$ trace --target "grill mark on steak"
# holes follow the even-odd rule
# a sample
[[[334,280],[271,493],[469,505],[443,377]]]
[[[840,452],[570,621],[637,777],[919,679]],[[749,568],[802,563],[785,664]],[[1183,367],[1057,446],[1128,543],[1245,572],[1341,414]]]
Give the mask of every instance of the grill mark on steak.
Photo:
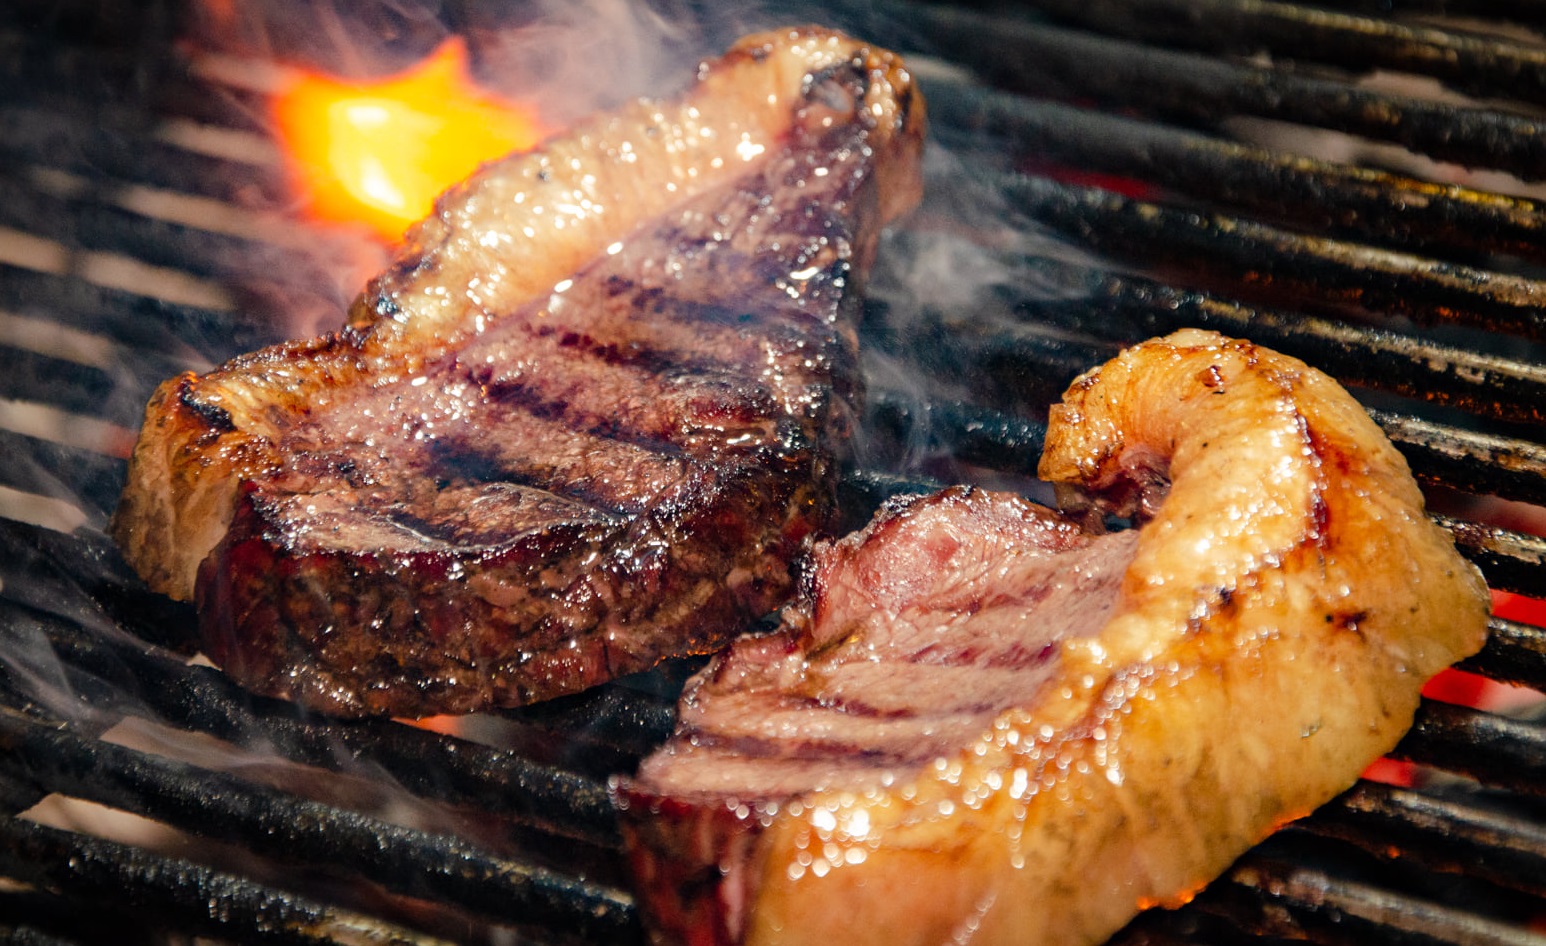
[[[595,325],[579,330],[541,326],[536,333],[557,335],[557,345],[585,353],[609,365],[626,366],[648,373],[690,373],[743,372],[762,368],[813,347],[810,331],[799,331],[783,324],[768,324],[764,318],[736,307],[677,299],[668,304],[659,301],[638,303],[639,311],[648,313],[649,325],[647,337],[631,326],[631,331],[602,333]],[[793,362],[784,367],[784,379],[808,384],[821,382],[815,361],[807,368]]]
[[[516,423],[490,420],[482,413],[473,417],[469,431],[436,439],[432,446],[438,469],[457,477],[456,482],[470,484],[499,482],[523,485],[619,514],[636,512],[685,475],[686,460],[672,453],[601,436],[596,431],[581,431],[559,421],[544,419],[534,414]],[[496,425],[507,434],[496,439],[479,436],[477,431]],[[489,404],[486,413],[495,413],[507,404]]]
[[[778,440],[777,406],[765,386],[728,373],[642,372],[626,366],[609,365],[588,356],[568,357],[563,349],[538,350],[522,359],[523,364],[474,372],[473,377],[488,396],[510,407],[604,437],[659,449],[674,448],[690,452],[719,451],[771,446]]]
[[[664,234],[651,234],[640,250],[624,250],[605,259],[543,305],[506,322],[461,355],[476,381],[544,412],[559,406],[609,435],[679,445],[699,431],[719,440],[722,426],[770,412],[760,399],[773,396],[785,412],[808,416],[821,409],[835,377],[844,377],[842,396],[852,394],[853,348],[830,319],[802,318],[791,306],[791,287],[745,279],[746,268],[784,270],[747,254],[701,251],[667,264],[676,275],[657,287],[647,278],[627,279],[614,272],[620,267],[641,266],[666,254]],[[729,271],[712,280],[699,279],[689,267],[722,261]],[[767,231],[778,216],[768,211],[747,225]],[[803,236],[813,248],[827,237]],[[800,240],[802,235],[780,234],[782,240]],[[702,214],[684,217],[703,225]],[[770,234],[759,234],[764,241],[777,243]]]

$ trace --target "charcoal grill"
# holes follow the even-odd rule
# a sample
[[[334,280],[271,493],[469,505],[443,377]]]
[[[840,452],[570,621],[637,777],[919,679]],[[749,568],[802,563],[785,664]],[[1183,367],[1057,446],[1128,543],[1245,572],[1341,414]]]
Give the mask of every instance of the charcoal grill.
[[[192,655],[190,610],[144,591],[103,536],[141,405],[161,377],[276,340],[296,310],[338,315],[351,289],[335,244],[286,219],[287,194],[265,133],[262,86],[233,79],[256,52],[215,31],[227,3],[12,2],[0,15],[0,533],[0,929],[7,942],[632,943],[641,940],[602,783],[666,735],[688,662],[528,710],[462,720],[455,736],[392,721],[336,722],[246,694]],[[1426,485],[1434,513],[1498,591],[1546,597],[1546,445],[1546,234],[1546,35],[1546,8],[1532,0],[1461,3],[1325,0],[1317,7],[1250,0],[1036,0],[1016,8],[891,2],[795,11],[915,54],[943,159],[931,165],[933,200],[888,242],[864,326],[874,386],[857,466],[844,480],[844,508],[861,520],[884,494],[930,480],[1030,483],[1047,404],[1074,375],[1128,342],[1190,324],[1251,338],[1325,367],[1356,391]],[[1118,943],[1546,943],[1546,727],[1531,694],[1546,683],[1546,631],[1495,617],[1486,649],[1463,668],[1522,689],[1508,713],[1430,699],[1394,755],[1416,773],[1409,788],[1368,780],[1252,851],[1184,909],[1144,913]],[[482,30],[513,13],[468,0],[427,26],[410,5],[328,5],[327,26],[370,35],[379,54],[412,59],[439,30]],[[919,290],[939,251],[970,253],[995,274],[965,296]],[[311,5],[274,4],[268,40],[305,51]],[[710,34],[730,18],[680,5],[672,12]],[[935,282],[964,291],[964,269]]]

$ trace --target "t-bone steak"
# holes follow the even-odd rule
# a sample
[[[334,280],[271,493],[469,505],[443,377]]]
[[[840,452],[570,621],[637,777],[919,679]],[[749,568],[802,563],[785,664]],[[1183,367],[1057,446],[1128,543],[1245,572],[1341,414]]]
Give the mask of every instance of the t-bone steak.
[[[198,603],[206,652],[247,687],[341,715],[457,713],[551,697],[649,666],[666,656],[712,649],[787,598],[801,544],[830,524],[835,474],[858,396],[854,317],[881,226],[916,203],[924,109],[897,58],[835,32],[804,27],[751,36],[699,70],[695,83],[674,102],[641,101],[483,169],[445,195],[356,302],[344,331],[253,352],[204,375],[170,379],[152,397],[113,531],[128,559],[155,589]]]

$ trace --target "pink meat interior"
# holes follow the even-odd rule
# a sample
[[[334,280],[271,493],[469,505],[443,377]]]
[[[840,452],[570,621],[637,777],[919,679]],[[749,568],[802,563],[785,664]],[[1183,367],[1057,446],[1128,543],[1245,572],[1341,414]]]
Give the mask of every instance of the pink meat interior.
[[[1137,531],[1091,535],[1056,512],[1009,495],[955,487],[934,495],[896,500],[863,531],[817,550],[808,595],[773,635],[741,639],[688,685],[678,730],[666,747],[644,763],[637,781],[650,791],[681,798],[718,796],[747,801],[782,798],[817,789],[861,789],[906,777],[934,759],[971,743],[1006,708],[1034,705],[1056,671],[1059,642],[1099,633],[1115,606],[1123,574],[1135,551]]]

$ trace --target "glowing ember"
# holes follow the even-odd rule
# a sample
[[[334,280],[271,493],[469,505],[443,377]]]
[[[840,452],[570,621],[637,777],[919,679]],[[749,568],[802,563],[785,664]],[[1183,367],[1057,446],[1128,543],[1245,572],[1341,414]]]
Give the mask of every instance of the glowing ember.
[[[332,222],[365,222],[387,239],[399,238],[407,224],[429,214],[434,198],[447,187],[470,174],[483,161],[535,145],[542,132],[530,109],[499,99],[478,88],[468,72],[466,47],[460,39],[449,40],[416,68],[395,77],[367,83],[351,83],[319,75],[303,75],[276,97],[274,119],[297,182],[314,216]]]

